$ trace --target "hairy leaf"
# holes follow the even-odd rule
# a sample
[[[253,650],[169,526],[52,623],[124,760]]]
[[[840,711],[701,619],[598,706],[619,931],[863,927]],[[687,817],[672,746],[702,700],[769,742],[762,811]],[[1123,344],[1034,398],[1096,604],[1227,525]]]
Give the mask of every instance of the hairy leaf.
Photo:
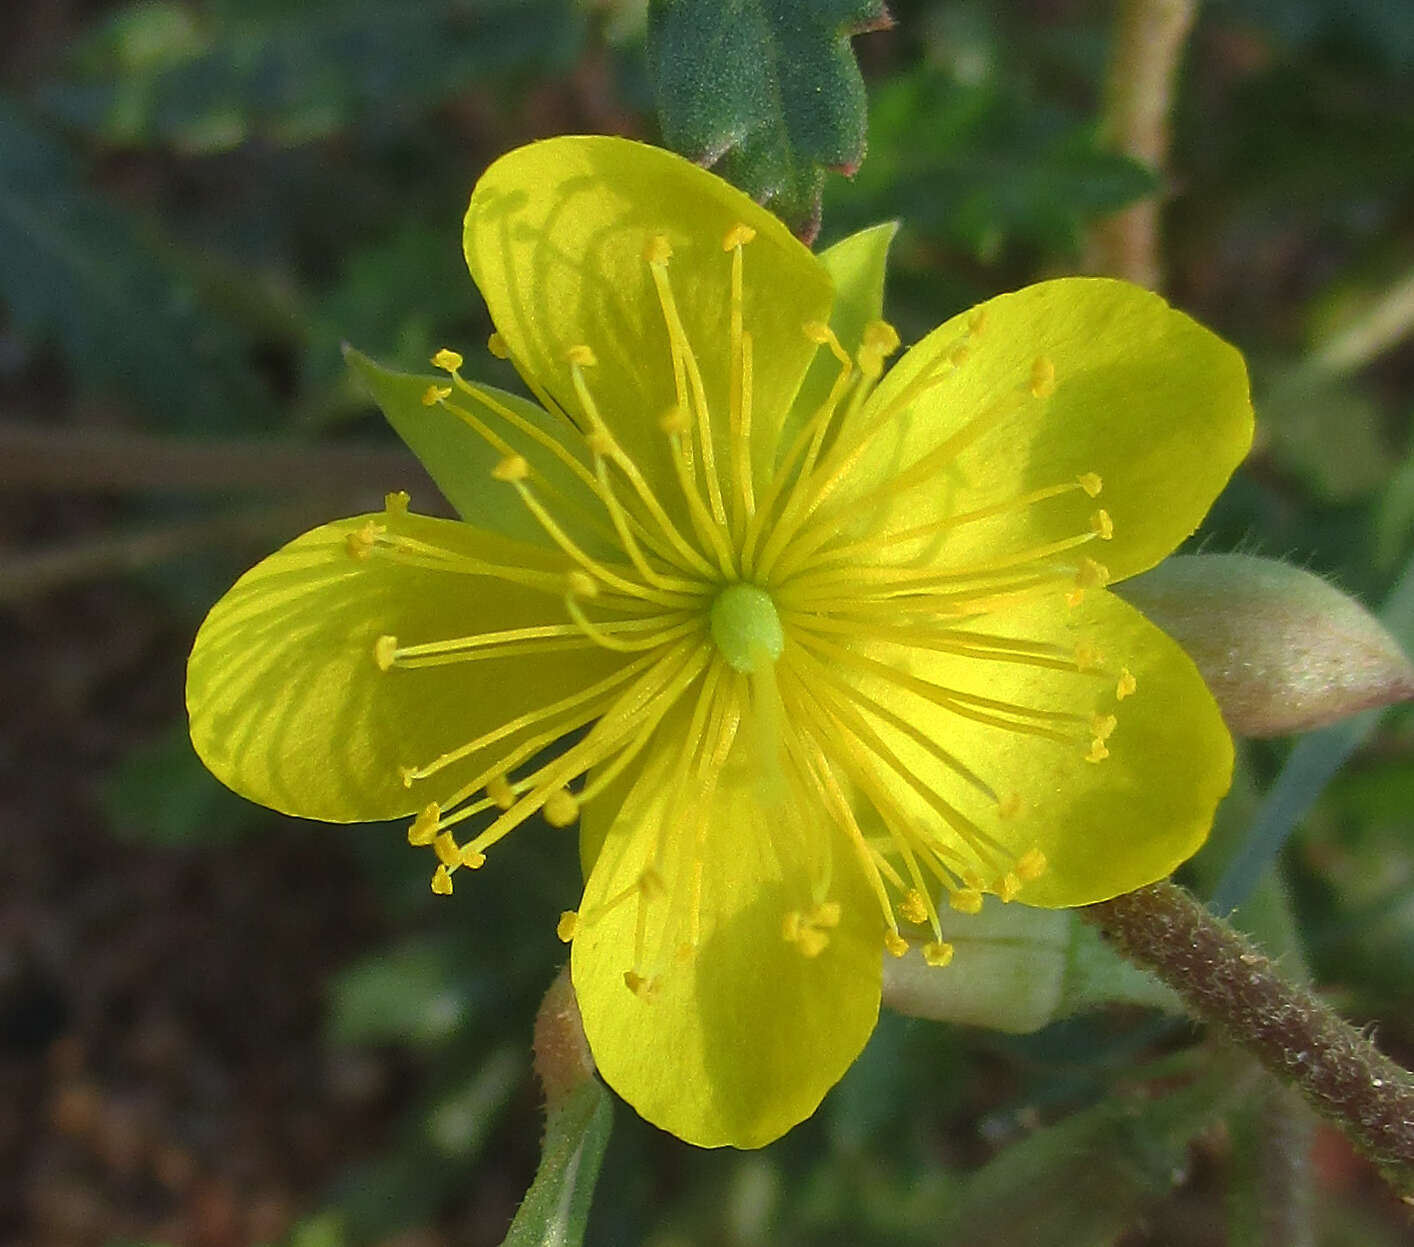
[[[892,24],[884,0],[657,0],[650,6],[649,55],[660,122],[666,145],[716,170],[772,209],[808,242],[818,230],[825,168],[852,174],[864,157],[866,134],[865,90],[850,42],[853,35]]]

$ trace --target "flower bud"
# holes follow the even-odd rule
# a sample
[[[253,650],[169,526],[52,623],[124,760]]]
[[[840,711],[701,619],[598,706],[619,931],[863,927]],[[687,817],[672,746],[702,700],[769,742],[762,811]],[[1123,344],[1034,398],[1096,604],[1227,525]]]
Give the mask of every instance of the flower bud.
[[[1069,910],[1046,910],[988,899],[976,915],[940,910],[943,939],[955,948],[950,966],[929,966],[918,944],[900,958],[884,957],[883,1003],[906,1016],[978,1026],[1010,1033],[1029,1033],[1079,1011],[1111,1004],[1141,1005],[1182,1012],[1176,996],[1154,978],[1123,959],[1090,927]]]
[[[1240,554],[1173,556],[1151,570],[1116,587],[1116,591],[1182,645],[1195,662],[1234,734],[1267,737],[1312,730],[1367,709],[1392,704],[1414,697],[1414,667],[1390,633],[1365,607],[1318,576],[1280,561]]]

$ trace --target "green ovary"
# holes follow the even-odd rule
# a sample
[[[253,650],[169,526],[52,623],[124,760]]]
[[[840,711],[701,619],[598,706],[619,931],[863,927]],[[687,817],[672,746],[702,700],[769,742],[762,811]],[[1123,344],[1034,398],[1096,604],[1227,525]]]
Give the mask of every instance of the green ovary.
[[[710,629],[713,640],[728,664],[737,671],[751,673],[778,659],[784,647],[784,632],[770,593],[753,584],[739,582],[725,587],[716,598],[710,611]]]

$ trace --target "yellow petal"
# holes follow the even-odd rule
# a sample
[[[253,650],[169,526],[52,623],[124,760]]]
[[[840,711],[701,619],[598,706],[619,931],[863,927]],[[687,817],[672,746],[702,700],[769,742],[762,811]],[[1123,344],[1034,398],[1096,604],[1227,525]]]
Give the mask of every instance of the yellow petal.
[[[306,533],[247,572],[213,608],[198,633],[188,665],[187,700],[193,744],[210,771],[239,794],[288,814],[339,822],[383,819],[408,814],[444,797],[488,758],[474,757],[412,787],[404,786],[400,768],[422,765],[518,715],[587,685],[623,658],[595,649],[457,663],[414,670],[382,669],[392,651],[384,636],[404,645],[444,640],[456,635],[566,622],[559,595],[460,570],[428,570],[362,540],[378,528],[432,545],[462,560],[477,559],[524,569],[563,573],[564,559],[537,547],[479,532],[459,523],[410,515],[377,514],[339,521]]]
[[[1001,856],[974,869],[993,891],[1019,861],[1017,900],[1046,908],[1093,903],[1163,878],[1198,849],[1209,831],[1214,811],[1231,780],[1232,742],[1212,697],[1186,653],[1134,609],[1104,590],[1089,590],[1076,608],[1047,599],[975,620],[977,632],[1052,645],[1060,656],[1083,649],[1085,671],[871,644],[868,653],[948,690],[1010,706],[1075,717],[1050,724],[1065,740],[980,722],[915,694],[879,674],[852,675],[851,682],[948,752],[994,790],[990,800],[894,726],[878,724],[879,734],[922,780],[1003,847]],[[934,828],[945,843],[959,843],[938,814],[900,782],[893,792],[920,824]]]
[[[722,245],[734,226],[747,225],[755,235],[743,248],[744,326],[753,339],[753,447],[773,451],[779,425],[814,353],[801,325],[825,317],[830,305],[830,280],[821,265],[778,219],[727,183],[677,155],[636,142],[610,137],[562,137],[524,146],[495,161],[477,184],[465,218],[464,248],[467,261],[502,338],[523,375],[570,412],[583,413],[567,361],[572,348],[587,344],[596,362],[584,370],[588,388],[603,420],[653,480],[670,480],[672,473],[658,419],[679,400],[663,313],[645,252],[662,235],[672,253],[667,262],[672,293],[699,367],[718,437],[727,437],[731,255]],[[766,453],[757,452],[758,469],[766,467]]]
[[[956,564],[1023,550],[1083,531],[1098,506],[1113,524],[1113,540],[1095,543],[1093,553],[1116,580],[1152,566],[1193,531],[1251,444],[1252,417],[1245,367],[1238,351],[1150,292],[1108,279],[1070,278],[1042,283],[996,298],[946,323],[913,347],[884,379],[860,418],[861,426],[884,426],[840,498],[866,493],[977,421],[956,454],[946,454],[923,486],[896,497],[886,526],[904,528],[1009,502],[1030,492],[1087,478],[1103,488],[1095,500],[1078,491],[950,530],[939,561]],[[910,402],[901,401],[931,371],[937,381]]]
[[[735,781],[720,787],[708,803],[668,781],[685,730],[676,712],[615,817],[623,788],[586,807],[585,854],[594,860],[574,933],[572,975],[591,1049],[604,1079],[647,1120],[698,1146],[756,1147],[770,1142],[809,1115],[857,1056],[876,1023],[880,989],[882,921],[849,860],[838,861],[829,899],[839,902],[838,925],[833,905],[817,906],[810,890],[812,848],[805,846],[755,783]],[[787,943],[782,926],[791,913],[820,916],[808,939]],[[824,814],[804,810],[804,826],[822,838],[829,833]],[[692,947],[694,858],[701,861],[701,892]],[[727,772],[750,770],[732,761]],[[693,829],[701,825],[700,850]]]

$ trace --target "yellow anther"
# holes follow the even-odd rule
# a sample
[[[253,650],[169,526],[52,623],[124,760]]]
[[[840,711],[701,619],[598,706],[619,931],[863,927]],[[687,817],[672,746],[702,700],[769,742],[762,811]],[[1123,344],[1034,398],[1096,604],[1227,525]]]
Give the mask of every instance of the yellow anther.
[[[586,572],[578,569],[574,569],[566,573],[566,593],[573,597],[594,598],[598,596],[599,590],[598,582]]]
[[[1114,533],[1113,521],[1107,511],[1103,509],[1097,509],[1090,517],[1089,522],[1091,530],[1102,540],[1112,540]]]
[[[1016,792],[1010,792],[1000,799],[997,804],[997,816],[1004,820],[1010,820],[1014,818],[1020,813],[1023,803],[1020,794]]]
[[[666,235],[660,233],[650,236],[644,250],[644,259],[651,264],[664,264],[671,258],[673,251],[670,243]]]
[[[802,926],[794,943],[799,952],[808,959],[812,959],[818,956],[828,946],[830,937],[825,931],[813,926]]]
[[[1014,900],[1021,890],[1022,881],[1015,872],[1006,872],[995,882],[991,890],[1005,903],[1009,903]]]
[[[925,898],[919,890],[910,888],[898,906],[898,912],[906,921],[916,924],[922,924],[928,921],[929,913]]]
[[[1109,751],[1104,742],[1097,738],[1092,740],[1090,748],[1085,757],[1085,761],[1098,764],[1109,756]]]
[[[566,910],[561,913],[556,929],[556,935],[563,943],[570,943],[574,938],[578,921],[578,914],[572,910]]]
[[[1109,583],[1109,572],[1107,567],[1088,557],[1082,559],[1076,573],[1075,583],[1078,588],[1102,588]]]
[[[1133,694],[1137,687],[1137,680],[1127,667],[1121,669],[1117,683],[1115,693],[1117,700],[1122,700]]]
[[[968,328],[970,334],[974,336],[980,336],[986,327],[988,319],[988,312],[986,308],[980,307],[975,309],[970,318]]]
[[[1056,384],[1056,374],[1054,364],[1048,356],[1038,356],[1033,360],[1030,377],[1030,389],[1033,396],[1040,398],[1048,397],[1055,392]]]
[[[1082,641],[1075,646],[1074,658],[1077,668],[1082,672],[1095,670],[1101,666],[1104,660],[1101,652],[1091,643]]]
[[[826,928],[833,928],[839,925],[842,914],[840,903],[836,901],[826,901],[816,906],[810,917],[810,921],[816,926]]]
[[[952,909],[965,914],[977,914],[983,906],[983,898],[981,890],[976,887],[966,887],[951,892],[949,896],[949,904]]]
[[[1083,491],[1091,498],[1097,497],[1102,491],[1103,485],[1102,478],[1097,473],[1087,472],[1077,478],[1077,482]]]
[[[830,342],[834,335],[828,325],[822,321],[814,320],[803,323],[802,330],[807,339],[818,345],[824,345]]]
[[[788,943],[795,943],[799,938],[803,920],[802,913],[793,910],[786,913],[782,920],[782,938]]]
[[[411,788],[413,784],[419,777],[418,768],[410,766],[402,766],[398,768],[403,787],[407,788]]]
[[[453,891],[453,885],[450,873],[445,865],[439,865],[431,879],[431,890],[438,895],[451,895]]]
[[[1117,725],[1117,717],[1112,714],[1101,715],[1096,713],[1091,719],[1090,725],[1093,735],[1102,741],[1106,741],[1111,736]]]
[[[410,497],[407,491],[401,490],[387,493],[384,499],[384,505],[385,511],[389,518],[401,518],[407,514],[410,501]]]
[[[575,796],[566,789],[561,788],[549,796],[542,809],[545,821],[553,827],[567,827],[577,819],[579,812],[579,804]]]
[[[378,524],[372,520],[368,520],[357,529],[348,534],[345,542],[347,551],[350,556],[361,561],[369,559],[378,539],[386,530],[385,526]]]
[[[885,933],[884,938],[884,944],[886,951],[896,958],[902,958],[909,950],[909,942],[897,932],[892,930]]]
[[[492,470],[493,479],[508,483],[513,483],[523,481],[529,476],[530,471],[528,462],[524,457],[518,454],[512,454],[501,459]]]
[[[509,810],[515,801],[515,794],[509,781],[505,775],[495,775],[485,786],[486,795],[500,810]]]
[[[750,243],[756,235],[755,229],[743,223],[738,223],[729,229],[723,239],[722,246],[723,251],[730,251],[737,247]]]
[[[441,811],[438,803],[432,801],[416,817],[408,829],[407,838],[410,845],[417,846],[424,846],[432,843],[438,835],[438,825]]]
[[[675,434],[679,435],[688,432],[691,426],[689,414],[684,408],[675,405],[667,410],[659,419],[658,423],[661,430],[665,433],[671,435]]]
[[[449,868],[461,864],[461,847],[457,842],[453,834],[449,831],[443,831],[434,838],[433,843],[434,850],[440,862]]]
[[[453,373],[457,372],[462,367],[464,360],[461,354],[448,348],[441,348],[432,356],[430,361],[434,367]]]
[[[461,847],[459,857],[459,861],[461,865],[473,870],[481,869],[485,864],[486,860],[485,854],[468,844]]]
[[[430,407],[434,406],[450,396],[452,392],[451,387],[434,384],[428,384],[421,397],[422,406]]]
[[[494,332],[489,335],[487,342],[487,349],[493,357],[504,360],[509,359],[510,353],[509,348],[501,334],[498,332]]]
[[[890,323],[880,320],[868,322],[864,329],[861,338],[862,347],[886,357],[898,349],[901,342],[898,332]]]
[[[930,941],[922,946],[922,954],[926,964],[932,967],[941,968],[950,964],[954,956],[954,948],[952,944],[938,941]]]
[[[1024,882],[1034,881],[1044,873],[1047,867],[1047,861],[1044,854],[1038,849],[1034,847],[1021,856],[1015,864],[1014,873]]]
[[[398,645],[397,637],[389,635],[384,635],[377,638],[373,650],[374,661],[381,671],[389,671],[394,664]]]
[[[657,994],[657,978],[648,978],[633,970],[624,972],[624,981],[629,990],[640,999],[646,1002],[651,1002]]]
[[[597,357],[591,348],[584,344],[577,344],[570,347],[566,354],[566,359],[571,365],[583,367],[597,367]]]

